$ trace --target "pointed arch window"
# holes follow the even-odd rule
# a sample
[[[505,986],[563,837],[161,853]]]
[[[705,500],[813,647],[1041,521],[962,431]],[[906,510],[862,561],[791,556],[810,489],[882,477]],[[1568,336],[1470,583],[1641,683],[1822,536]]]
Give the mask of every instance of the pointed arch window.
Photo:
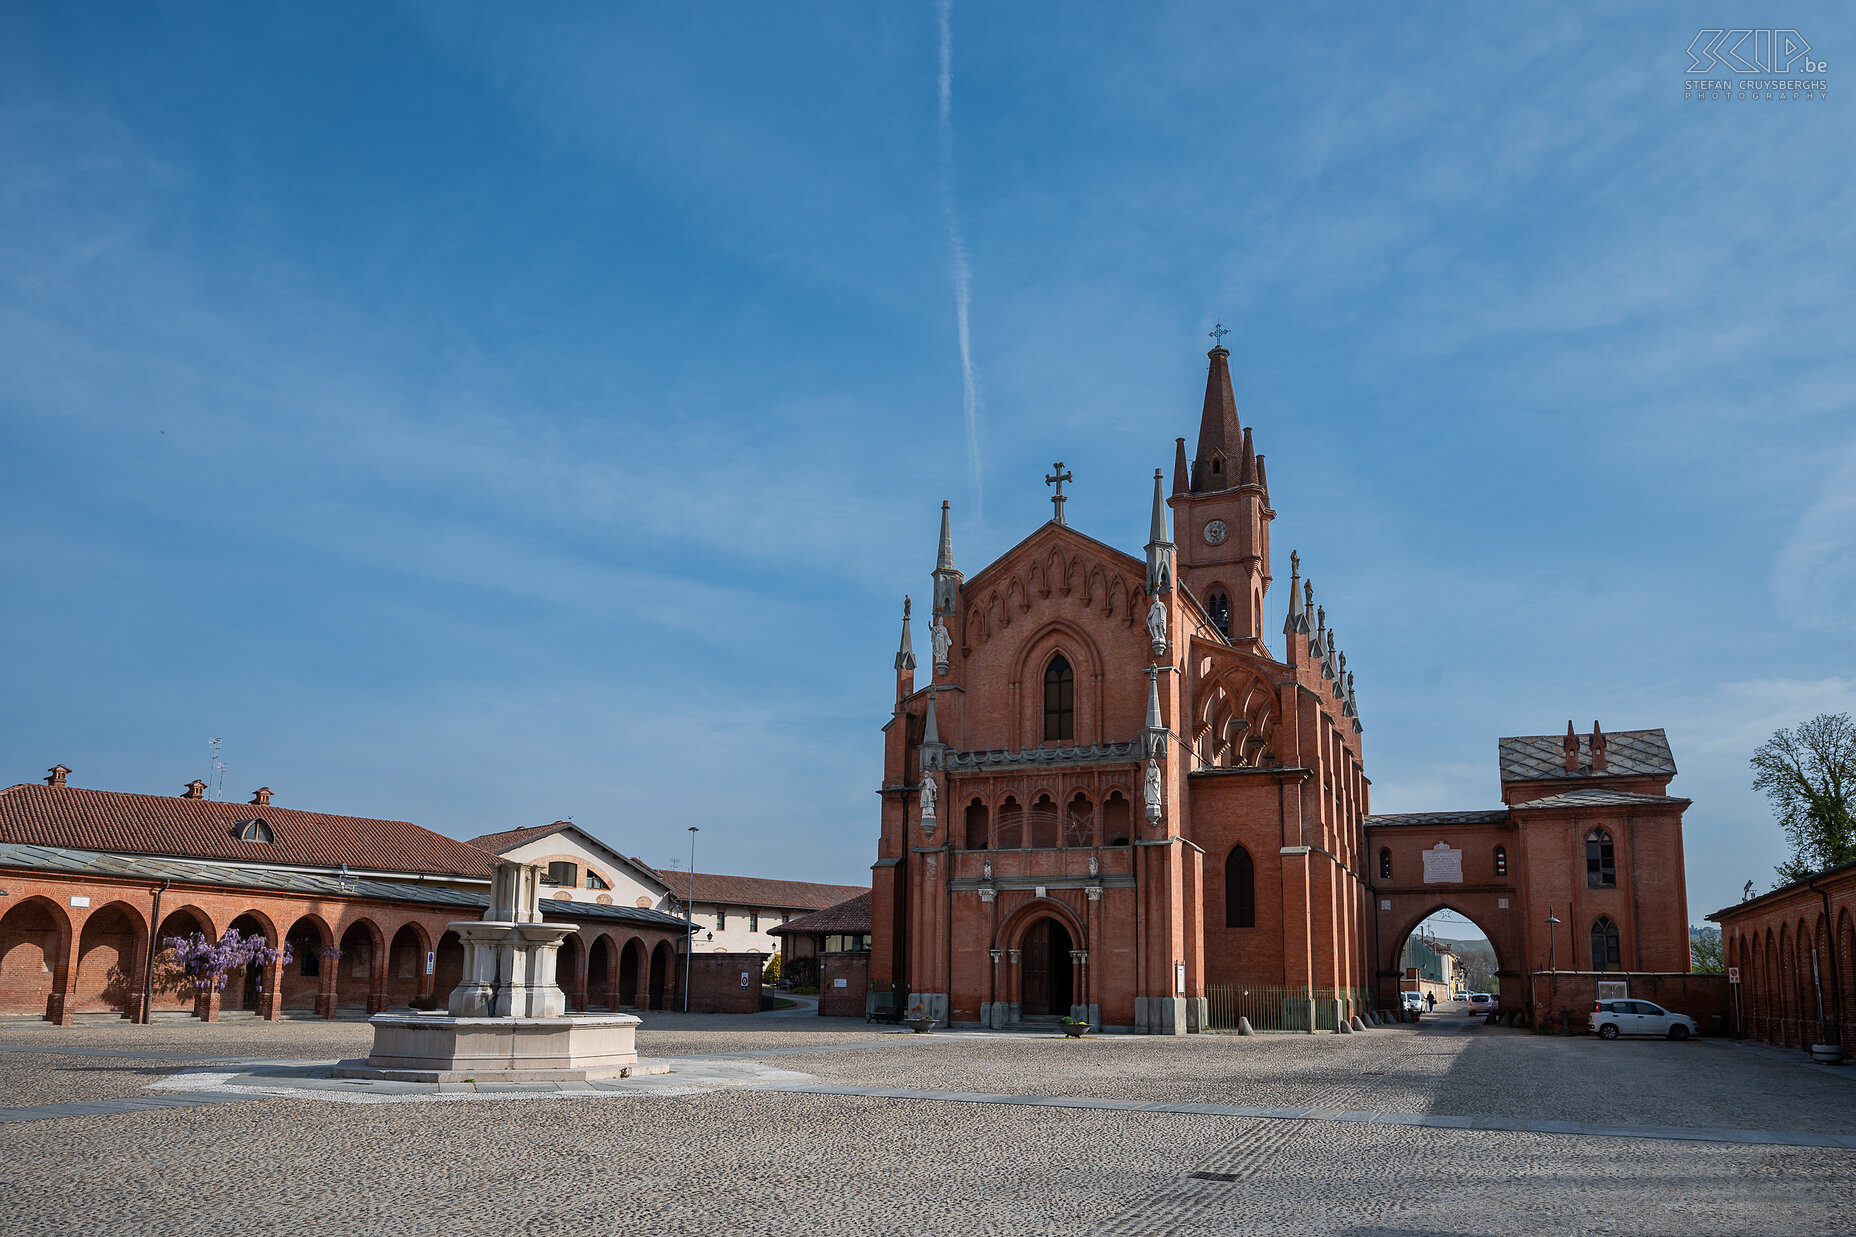
[[[1382,848],[1379,854],[1379,875],[1381,880],[1390,880],[1392,876],[1392,858],[1389,848]]]
[[[1494,871],[1497,876],[1506,876],[1508,872],[1508,859],[1505,846],[1498,845],[1494,849]]]
[[[1069,662],[1060,653],[1051,660],[1044,674],[1044,741],[1074,740],[1074,674]]]
[[[1621,969],[1620,961],[1621,955],[1618,928],[1609,917],[1602,916],[1592,924],[1591,934],[1592,966],[1593,971],[1617,971]]]
[[[1246,849],[1240,845],[1230,852],[1225,865],[1225,900],[1226,926],[1232,928],[1253,928],[1256,922],[1254,862]]]
[[[1213,591],[1208,595],[1206,606],[1210,619],[1221,634],[1229,639],[1231,628],[1231,602],[1229,596],[1221,588]]]
[[[1586,836],[1586,857],[1589,888],[1616,888],[1615,851],[1612,836],[1603,828],[1595,828]]]

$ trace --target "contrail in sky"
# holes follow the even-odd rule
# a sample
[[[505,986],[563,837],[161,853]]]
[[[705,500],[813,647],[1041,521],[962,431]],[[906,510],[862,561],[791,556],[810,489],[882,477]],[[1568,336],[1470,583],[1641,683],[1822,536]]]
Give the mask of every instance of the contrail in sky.
[[[952,67],[951,0],[936,0],[939,40],[938,104],[942,195],[949,240],[951,272],[956,301],[957,331],[962,372],[964,425],[974,517],[979,518],[983,510],[979,432],[979,399],[970,343],[970,291],[971,273],[957,209],[951,109]]]

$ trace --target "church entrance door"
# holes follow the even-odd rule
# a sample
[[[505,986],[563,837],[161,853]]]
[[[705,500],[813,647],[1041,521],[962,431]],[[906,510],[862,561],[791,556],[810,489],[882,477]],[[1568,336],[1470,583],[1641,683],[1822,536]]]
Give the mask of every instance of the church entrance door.
[[[1067,1016],[1073,1004],[1071,955],[1073,947],[1068,931],[1055,919],[1043,918],[1031,925],[1021,942],[1022,976],[1021,1015],[1027,1017]]]

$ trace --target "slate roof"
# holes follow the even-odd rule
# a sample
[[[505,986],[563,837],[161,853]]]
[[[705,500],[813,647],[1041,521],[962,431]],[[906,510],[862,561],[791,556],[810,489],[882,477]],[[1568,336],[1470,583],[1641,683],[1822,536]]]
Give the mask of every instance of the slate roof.
[[[1675,777],[1677,770],[1665,732],[1660,729],[1606,733],[1606,767],[1602,770],[1591,769],[1590,734],[1578,735],[1581,769],[1569,772],[1565,767],[1564,735],[1502,737],[1497,741],[1502,782],[1605,777],[1645,776]]]
[[[1583,788],[1515,804],[1511,808],[1516,811],[1527,810],[1610,806],[1663,805],[1686,805],[1693,802],[1687,798],[1633,793],[1596,788]]]
[[[680,900],[691,896],[696,903],[803,910],[823,910],[865,891],[861,887],[694,872],[693,896],[691,892],[692,872],[655,870],[655,875],[666,884],[672,898]]]
[[[1413,813],[1372,815],[1365,818],[1364,823],[1367,827],[1406,826],[1443,826],[1507,822],[1508,816],[1507,809],[1425,812]]]
[[[112,853],[12,842],[0,842],[0,867],[97,877],[101,879],[171,880],[175,882],[269,892],[298,893],[457,907],[461,918],[477,918],[489,904],[489,895],[432,885],[260,868],[231,867],[216,863]],[[683,920],[654,910],[624,906],[548,901],[545,912],[550,919],[592,919],[683,931]]]
[[[0,790],[0,841],[80,850],[326,868],[489,878],[491,857],[486,851],[411,823],[304,811],[289,808],[26,783]],[[235,825],[256,818],[266,821],[275,836],[272,842],[243,841],[234,836]]]
[[[853,898],[771,929],[770,934],[862,934],[872,932],[873,896],[872,891],[864,891]]]

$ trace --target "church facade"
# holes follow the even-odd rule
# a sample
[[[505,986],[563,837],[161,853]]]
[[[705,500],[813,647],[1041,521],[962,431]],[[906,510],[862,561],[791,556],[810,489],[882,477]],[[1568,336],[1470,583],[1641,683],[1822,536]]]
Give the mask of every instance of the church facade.
[[[1373,821],[1352,675],[1328,617],[1292,553],[1282,631],[1264,633],[1265,596],[1276,581],[1268,471],[1235,407],[1226,348],[1212,348],[1196,450],[1177,438],[1171,486],[1155,471],[1149,542],[1138,557],[1076,531],[1064,518],[1060,463],[1053,519],[969,578],[956,565],[947,503],[932,581],[924,687],[905,603],[892,720],[886,725],[880,835],[871,898],[870,1006],[921,1009],[945,1024],[998,1028],[1068,1016],[1108,1030],[1182,1034],[1208,1025],[1208,986],[1255,984],[1286,992],[1311,1030],[1396,999],[1402,939],[1431,910],[1455,905],[1485,924],[1500,958],[1503,1008],[1521,1010],[1529,1000],[1525,977],[1549,962],[1524,924],[1527,847],[1499,834],[1525,826],[1511,810],[1396,817]],[[1572,832],[1596,812],[1673,820],[1628,870],[1653,874],[1661,890],[1626,889],[1624,901],[1637,908],[1675,889],[1679,911],[1631,918],[1636,956],[1687,970],[1678,801],[1661,796],[1668,777],[1560,805]],[[1576,865],[1569,851],[1542,879],[1573,882]],[[1607,787],[1601,768],[1550,789]],[[1493,845],[1503,847],[1499,876],[1490,867]]]

